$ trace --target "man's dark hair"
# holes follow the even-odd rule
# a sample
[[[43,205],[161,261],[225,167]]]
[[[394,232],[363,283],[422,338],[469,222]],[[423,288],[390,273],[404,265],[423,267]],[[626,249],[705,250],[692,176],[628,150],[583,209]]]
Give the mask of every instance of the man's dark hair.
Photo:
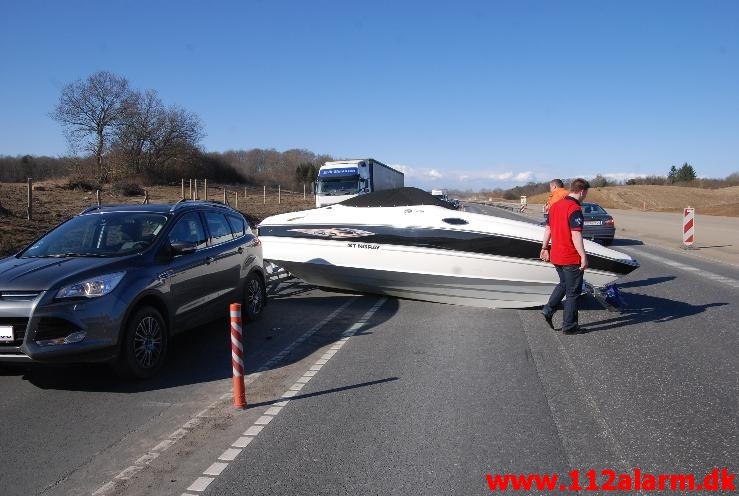
[[[581,191],[590,189],[590,185],[587,180],[580,178],[576,178],[578,179],[573,180],[570,187],[570,192],[577,193],[581,192]]]
[[[557,178],[550,180],[550,185],[554,185],[559,188],[563,188],[564,186],[564,184],[562,180],[558,178]]]

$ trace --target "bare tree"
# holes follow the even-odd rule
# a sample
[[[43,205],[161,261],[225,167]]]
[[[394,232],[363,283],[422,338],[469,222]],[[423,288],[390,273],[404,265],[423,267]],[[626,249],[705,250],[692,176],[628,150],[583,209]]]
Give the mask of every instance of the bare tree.
[[[167,175],[167,169],[171,169],[191,156],[197,150],[204,133],[202,124],[198,116],[176,106],[165,107],[155,91],[151,90],[144,93],[133,92],[126,102],[123,123],[117,128],[113,144],[118,171],[124,175],[133,174],[143,174],[155,180],[160,179]]]
[[[61,123],[72,148],[77,150],[80,145],[95,156],[100,181],[104,181],[108,176],[104,161],[104,156],[110,145],[110,139],[114,131],[124,120],[126,102],[131,96],[127,79],[103,70],[90,75],[85,81],[79,80],[64,87],[56,108],[50,115],[53,119]]]

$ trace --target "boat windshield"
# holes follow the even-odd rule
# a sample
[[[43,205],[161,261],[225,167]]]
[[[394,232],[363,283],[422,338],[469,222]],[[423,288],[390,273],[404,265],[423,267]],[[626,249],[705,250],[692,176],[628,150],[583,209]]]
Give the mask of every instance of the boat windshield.
[[[318,180],[317,189],[317,193],[328,196],[333,195],[358,194],[358,178],[354,177],[338,177],[336,178],[322,178]]]

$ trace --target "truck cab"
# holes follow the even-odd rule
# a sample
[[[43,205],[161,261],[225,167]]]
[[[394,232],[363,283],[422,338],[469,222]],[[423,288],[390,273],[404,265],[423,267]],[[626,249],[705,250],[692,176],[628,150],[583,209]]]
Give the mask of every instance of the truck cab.
[[[358,195],[386,189],[402,187],[404,178],[403,174],[371,158],[365,159],[336,161],[326,162],[319,170],[316,182],[316,208],[341,202]]]

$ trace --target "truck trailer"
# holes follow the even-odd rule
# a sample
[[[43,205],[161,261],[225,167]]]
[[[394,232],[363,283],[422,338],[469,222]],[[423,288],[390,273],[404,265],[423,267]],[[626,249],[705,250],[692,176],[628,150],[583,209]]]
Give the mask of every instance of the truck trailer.
[[[327,162],[319,169],[316,184],[316,208],[340,202],[355,196],[372,192],[404,187],[404,174],[372,158],[364,159],[333,161]]]

